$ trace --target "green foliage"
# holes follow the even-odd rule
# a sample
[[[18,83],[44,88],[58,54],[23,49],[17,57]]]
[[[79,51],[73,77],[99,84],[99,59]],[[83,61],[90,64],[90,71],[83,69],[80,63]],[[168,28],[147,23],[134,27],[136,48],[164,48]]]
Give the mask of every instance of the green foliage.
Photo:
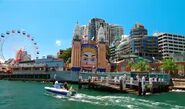
[[[184,66],[182,65],[177,65],[177,69],[180,71],[183,71],[184,70]]]
[[[135,65],[136,72],[137,71],[141,71],[139,72],[147,71],[149,69],[149,65],[146,65],[148,64],[144,61],[138,61]]]
[[[163,59],[162,62],[161,68],[165,71],[169,72],[170,70],[170,72],[178,69],[178,66],[173,59]]]
[[[136,69],[135,68],[134,65],[135,67],[135,65],[133,61],[129,61],[128,64],[129,68],[130,66],[131,71]]]
[[[69,61],[71,57],[71,53],[72,49],[70,48],[69,48],[65,50],[62,54],[57,57],[65,60],[63,61],[65,62]]]
[[[131,71],[140,71],[138,72],[148,71],[150,68],[149,64],[148,66],[147,63],[145,61],[141,60],[136,62],[132,61],[129,61],[128,64],[131,69]]]

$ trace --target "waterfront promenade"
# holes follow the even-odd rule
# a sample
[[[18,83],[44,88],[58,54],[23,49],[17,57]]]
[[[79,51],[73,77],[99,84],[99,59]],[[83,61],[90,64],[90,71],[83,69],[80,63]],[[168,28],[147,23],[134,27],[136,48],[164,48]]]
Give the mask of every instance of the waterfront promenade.
[[[113,92],[111,91],[122,93],[130,93],[138,95],[146,95],[144,94],[149,93],[164,92],[169,91],[170,81],[170,77],[168,74],[156,73],[143,73],[129,72],[131,73],[125,72],[114,72],[110,73],[100,72],[75,72],[65,71],[62,71],[58,72],[47,72],[38,74],[32,73],[26,73],[18,74],[16,73],[3,75],[2,73],[0,76],[1,79],[15,80],[32,81],[45,81],[52,82],[56,80],[61,82],[68,81],[66,82],[76,83],[79,85],[79,89],[83,88],[87,88],[91,89],[108,91]]]

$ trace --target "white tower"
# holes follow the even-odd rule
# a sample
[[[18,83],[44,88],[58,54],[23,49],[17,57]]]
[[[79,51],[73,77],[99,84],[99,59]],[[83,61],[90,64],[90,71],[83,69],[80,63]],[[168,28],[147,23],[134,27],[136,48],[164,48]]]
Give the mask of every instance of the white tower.
[[[105,42],[105,33],[103,27],[101,26],[98,31],[98,42]]]
[[[78,21],[77,24],[75,28],[74,33],[72,45],[72,49],[71,62],[71,70],[74,71],[80,71],[81,56],[81,41],[80,26],[78,25]]]
[[[78,23],[78,21],[75,28],[73,35],[74,33],[73,39],[81,39],[81,34],[80,27]]]

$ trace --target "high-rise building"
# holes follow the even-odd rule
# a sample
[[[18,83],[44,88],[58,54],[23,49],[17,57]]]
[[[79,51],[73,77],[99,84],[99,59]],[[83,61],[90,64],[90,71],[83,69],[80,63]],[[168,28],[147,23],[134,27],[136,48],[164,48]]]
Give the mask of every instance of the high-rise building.
[[[142,38],[148,34],[147,31],[142,24],[135,24],[135,25],[130,32],[130,37],[131,51],[133,53],[136,55],[140,56],[144,55],[142,53]]]
[[[159,53],[162,54],[162,58],[171,58],[174,54],[179,53],[185,52],[185,37],[184,35],[180,35],[168,33],[157,32],[159,33],[153,33],[155,34],[153,35],[158,37],[158,39]]]
[[[158,46],[158,38],[153,36],[148,36],[147,31],[142,24],[135,24],[135,25],[132,29],[129,37],[122,37],[122,39],[118,41],[119,43],[120,44],[113,43],[113,46],[111,46],[111,61],[115,62],[120,60],[138,57],[142,57],[146,59],[152,60],[153,61],[155,59],[159,59]],[[114,49],[115,47],[115,51]]]
[[[109,26],[110,31],[108,31],[108,36],[110,37],[107,37],[107,39],[110,46],[114,40],[116,36],[122,36],[123,34],[123,27],[119,25],[111,24]]]
[[[131,49],[131,53],[137,55],[137,56],[145,58],[151,60],[155,59],[159,59],[160,57],[159,58],[158,47],[158,41],[157,37],[152,36],[148,36],[147,28],[146,30],[145,27],[141,24],[135,24],[135,25],[130,32],[130,41]]]
[[[114,45],[109,47],[110,51],[110,60],[109,58],[110,62],[116,62],[117,60],[116,55],[117,51],[116,50],[116,46]]]
[[[88,28],[88,38],[92,40],[96,40],[97,34],[98,34],[98,30],[101,26],[105,28],[106,24],[105,20],[98,18],[93,18],[89,21]]]
[[[136,23],[130,32],[130,36],[133,37],[142,37],[148,34],[147,29],[145,29],[144,25],[137,23],[137,25]]]
[[[158,51],[158,38],[154,36],[146,36],[142,38],[142,50],[141,48],[142,55],[141,56],[145,58],[150,60],[155,61],[155,59],[160,59],[160,55]]]
[[[120,36],[116,36],[113,41],[111,45],[109,46],[110,52],[110,61],[112,62],[116,62],[118,60],[117,55],[117,48],[120,43],[122,39],[122,37]]]
[[[128,58],[131,53],[130,42],[129,37],[122,37],[122,40],[121,40],[119,45],[117,46],[116,51],[116,57],[117,61],[122,60]]]
[[[92,18],[87,25],[84,25],[80,27],[81,32],[80,32],[82,36],[86,38],[88,40],[92,40],[97,41],[97,37],[99,28],[102,26],[104,30],[105,38],[105,43],[106,41],[107,45],[111,45],[113,41],[116,36],[120,36],[123,35],[123,27],[119,25],[114,24],[110,24],[105,21],[105,20],[98,18]]]

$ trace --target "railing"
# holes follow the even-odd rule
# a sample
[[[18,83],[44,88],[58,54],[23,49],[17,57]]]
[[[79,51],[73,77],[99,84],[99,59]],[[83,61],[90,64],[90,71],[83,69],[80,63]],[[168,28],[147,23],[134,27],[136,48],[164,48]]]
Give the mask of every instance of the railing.
[[[120,85],[121,79],[124,83],[125,84],[127,85],[138,86],[140,81],[141,83],[142,81],[141,77],[139,80],[135,80],[131,77],[126,77],[124,80],[122,75],[121,77],[120,75],[119,79],[116,77],[112,79],[112,78],[105,76],[94,76],[96,75],[92,76],[92,75],[85,78],[81,77],[83,76],[81,75],[80,74],[79,79],[81,79],[81,82],[89,82],[90,79],[90,82],[99,82],[103,83],[108,84]],[[149,79],[145,81],[145,80],[143,81],[145,85],[155,85],[153,86],[158,85],[167,85],[169,84],[167,80],[166,82],[163,78],[157,78],[159,79],[155,78],[149,78]]]

